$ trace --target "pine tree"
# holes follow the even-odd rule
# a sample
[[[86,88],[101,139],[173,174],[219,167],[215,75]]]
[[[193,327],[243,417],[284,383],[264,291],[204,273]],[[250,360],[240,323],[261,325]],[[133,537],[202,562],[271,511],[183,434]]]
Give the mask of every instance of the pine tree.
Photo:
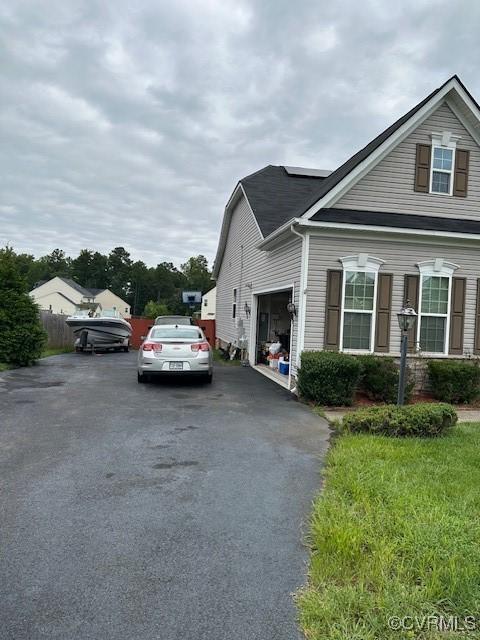
[[[46,334],[40,323],[37,306],[28,294],[28,287],[18,268],[13,250],[8,248],[0,250],[0,362],[22,366],[31,364],[40,357],[46,340]]]

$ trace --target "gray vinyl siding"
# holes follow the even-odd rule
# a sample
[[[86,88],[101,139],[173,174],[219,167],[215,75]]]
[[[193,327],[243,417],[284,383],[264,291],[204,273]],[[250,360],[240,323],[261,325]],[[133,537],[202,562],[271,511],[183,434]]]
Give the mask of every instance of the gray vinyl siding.
[[[324,235],[311,235],[310,240],[305,337],[305,349],[323,349],[325,316],[327,269],[342,269],[338,258],[365,253],[385,261],[381,268],[381,272],[393,274],[390,352],[398,356],[400,345],[400,334],[396,314],[401,308],[403,301],[405,274],[418,274],[417,262],[439,257],[459,265],[453,276],[463,277],[467,278],[464,333],[464,353],[473,353],[476,298],[476,284],[480,274],[480,246],[453,246],[439,243],[435,245],[411,241],[393,241],[387,238],[365,236],[361,238]]]
[[[250,340],[250,324],[256,320],[252,317],[247,319],[244,309],[245,302],[253,307],[253,292],[266,289],[284,287],[294,284],[294,301],[298,309],[301,262],[301,240],[296,237],[278,249],[270,252],[261,251],[255,248],[262,238],[246,199],[242,196],[233,212],[224,254],[217,280],[216,321],[216,333],[218,338],[227,343],[236,341],[238,337],[236,322],[232,317],[233,289],[237,287],[237,317],[243,320],[247,336]],[[291,362],[294,362],[297,342],[297,323],[294,321]]]
[[[420,125],[338,201],[333,206],[337,208],[369,210],[400,213],[430,215],[441,215],[476,219],[480,218],[480,148],[446,103],[444,103]],[[416,143],[431,144],[431,132],[449,131],[462,137],[457,143],[458,148],[470,150],[470,162],[468,184],[468,193],[467,198],[414,192]]]

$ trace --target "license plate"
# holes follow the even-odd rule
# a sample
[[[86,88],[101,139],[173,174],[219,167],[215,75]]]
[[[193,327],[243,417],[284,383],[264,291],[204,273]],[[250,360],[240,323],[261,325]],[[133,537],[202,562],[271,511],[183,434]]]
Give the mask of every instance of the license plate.
[[[169,365],[170,370],[183,370],[183,362],[170,362]]]

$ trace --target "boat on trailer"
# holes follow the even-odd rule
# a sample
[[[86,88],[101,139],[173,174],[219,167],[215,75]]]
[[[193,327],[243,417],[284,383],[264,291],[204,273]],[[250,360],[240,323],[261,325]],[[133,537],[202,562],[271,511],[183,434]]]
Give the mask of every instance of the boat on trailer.
[[[71,327],[76,338],[75,343],[75,350],[80,351],[101,349],[105,350],[109,349],[129,351],[129,342],[132,331],[130,323],[120,316],[116,310],[106,310],[94,313],[92,309],[81,308],[66,319],[67,325]]]

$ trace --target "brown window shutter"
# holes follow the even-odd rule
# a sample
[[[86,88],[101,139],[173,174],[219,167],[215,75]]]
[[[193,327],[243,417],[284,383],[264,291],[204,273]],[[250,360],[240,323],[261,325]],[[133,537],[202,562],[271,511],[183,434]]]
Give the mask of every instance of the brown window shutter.
[[[419,310],[418,307],[419,299],[419,293],[420,275],[412,275],[406,274],[404,282],[404,304],[409,303],[418,314]],[[417,340],[416,339],[418,326],[417,322],[421,322],[419,316],[413,328],[408,331],[408,351],[414,354]]]
[[[450,324],[449,349],[449,353],[453,355],[463,355],[464,326],[465,302],[466,278],[453,277],[452,280],[451,305]]]
[[[465,197],[467,196],[468,182],[469,156],[469,151],[465,150],[457,149],[455,155],[455,166],[454,175],[453,194],[454,196]]]
[[[390,332],[391,310],[392,286],[393,278],[392,274],[382,273],[378,275],[377,296],[376,322],[375,333],[375,341],[374,352],[388,353],[390,349]]]
[[[429,193],[430,173],[431,151],[431,145],[417,144],[416,147],[415,183],[414,190],[420,192]]]
[[[326,304],[325,332],[324,347],[326,350],[339,351],[340,324],[342,285],[343,272],[340,270],[327,270],[327,277]]]
[[[480,354],[480,278],[477,281],[477,297],[476,302],[475,323],[474,346],[474,354]]]

